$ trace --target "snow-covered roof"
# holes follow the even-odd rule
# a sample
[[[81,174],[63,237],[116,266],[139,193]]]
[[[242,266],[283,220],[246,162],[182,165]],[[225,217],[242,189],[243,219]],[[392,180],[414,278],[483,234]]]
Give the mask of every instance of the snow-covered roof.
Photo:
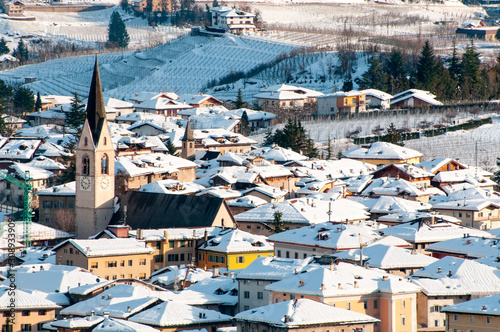
[[[415,150],[410,149],[406,147],[402,147],[397,145],[386,142],[376,142],[371,144],[369,148],[357,147],[349,150],[343,153],[343,156],[347,158],[360,159],[380,159],[387,160],[385,159],[398,160],[406,160],[414,158],[418,158],[423,156],[423,154]]]
[[[22,290],[18,287],[15,292],[15,306],[16,310],[23,310],[46,309],[58,309],[61,307],[53,302],[37,295],[28,293]],[[2,286],[0,289],[0,310],[4,311],[8,311],[12,305],[12,301],[13,297],[10,293],[10,287],[6,286]]]
[[[498,257],[500,252],[500,240],[480,237],[470,237],[466,237],[447,240],[431,244],[426,249],[427,251],[434,252],[447,253],[451,255],[460,255],[469,258],[479,258],[491,256]]]
[[[292,275],[284,279],[268,285],[264,288],[270,292],[298,294],[308,296],[330,297],[369,294],[377,292],[392,293],[414,293],[419,291],[419,287],[410,283],[401,277],[389,274],[385,271],[377,269],[369,269],[352,264],[340,262],[330,268],[325,266],[313,267],[307,271]]]
[[[48,159],[45,155],[36,156],[33,160],[28,163],[26,163],[26,165],[34,167],[41,168],[47,170],[55,170],[57,171],[66,169],[66,166],[61,163],[49,158]],[[44,143],[41,147],[45,145]],[[37,152],[41,151],[39,149]],[[45,143],[48,144],[52,144],[50,143]]]
[[[500,316],[500,293],[495,295],[491,295],[468,301],[443,307],[440,311],[447,313],[453,313],[476,314],[481,315]]]
[[[450,158],[443,157],[439,157],[441,158],[436,158],[432,160],[427,161],[423,161],[415,165],[428,171],[435,174],[439,169],[443,167],[449,163],[456,163],[463,168],[467,167],[454,160]]]
[[[147,192],[168,194],[181,195],[190,194],[194,194],[206,188],[199,184],[192,182],[180,182],[176,180],[170,179],[165,180],[161,180],[150,183],[143,186],[139,189],[142,192]]]
[[[345,199],[339,199],[331,201],[312,198],[301,198],[275,203],[269,203],[244,212],[239,214],[235,215],[235,219],[240,222],[267,222],[273,220],[275,212],[278,211],[282,213],[282,220],[288,223],[298,223],[308,225],[331,221],[362,220],[368,219],[369,215],[363,205],[353,201]],[[331,210],[332,212],[329,216],[326,212]]]
[[[90,328],[98,324],[103,321],[106,317],[93,315],[89,316],[82,318],[83,317],[78,317],[67,319],[55,320],[49,324],[54,328],[71,329],[81,328],[80,329]]]
[[[389,100],[393,98],[393,96],[385,92],[375,89],[367,89],[359,91],[361,94],[365,94],[368,97],[374,97],[381,100]]]
[[[267,201],[259,197],[251,195],[245,195],[245,196],[226,201],[227,205],[231,207],[245,207],[254,208],[268,203]]]
[[[130,321],[161,327],[173,327],[189,325],[193,325],[215,323],[231,323],[232,317],[213,310],[204,309],[172,301],[166,301],[142,312],[130,318]]]
[[[218,299],[220,304],[225,305],[233,306],[238,304],[238,283],[233,276],[225,276],[219,275],[219,276],[210,278],[206,278],[192,285],[183,292],[195,292],[199,294],[201,293],[205,295],[204,296]]]
[[[64,293],[74,287],[96,283],[97,276],[81,268],[62,265],[42,264],[29,264],[31,265],[22,266],[17,268],[16,277],[16,285],[18,289],[27,290],[34,290],[47,293]],[[7,279],[0,284],[8,287],[11,282]]]
[[[472,260],[463,259],[455,257],[447,256],[415,272],[412,277],[412,282],[422,288],[422,292],[428,296],[459,295],[484,294],[500,293],[500,276],[496,268],[484,265]]]
[[[370,213],[385,214],[412,212],[427,211],[431,209],[433,205],[422,202],[407,200],[402,198],[391,196],[381,196],[377,198],[371,198],[359,196],[349,196],[348,199],[364,205]]]
[[[302,95],[304,99],[304,97],[315,97],[323,95],[321,92],[297,86],[295,86],[284,84],[277,84],[268,86],[260,89],[259,91],[262,92],[291,92],[295,94]]]
[[[42,140],[32,139],[20,139],[11,139],[5,144],[4,144],[0,150],[0,159],[23,160],[31,160],[36,150],[39,146]]]
[[[39,190],[38,193],[39,196],[75,196],[76,194],[76,182],[74,181],[72,182],[71,182],[60,185],[45,189]]]
[[[140,111],[145,110],[156,110],[154,111],[163,110],[167,110],[171,109],[175,110],[184,109],[189,109],[193,107],[183,102],[176,101],[168,98],[157,98],[155,99],[151,99],[141,103],[137,105],[135,105],[136,109]]]
[[[208,237],[218,236],[222,230],[221,228],[217,227],[207,227],[205,228],[198,228],[194,229],[188,228],[174,228],[152,229],[142,229],[142,240],[147,241],[159,241],[166,240],[165,235],[167,232],[168,240],[185,240],[200,239],[204,237],[206,230]],[[134,230],[130,230],[129,233],[130,236],[136,237],[138,231]]]
[[[228,229],[223,231],[215,238],[211,239],[199,248],[203,250],[228,253],[249,252],[264,252],[273,251],[273,246],[268,242],[266,237],[245,232],[238,229]]]
[[[272,242],[284,243],[317,247],[335,250],[345,250],[359,247],[361,234],[364,243],[368,239],[375,240],[380,237],[376,230],[368,226],[360,224],[351,225],[343,224],[322,223],[306,227],[302,227],[271,235],[268,239]]]
[[[25,179],[26,175],[26,172],[29,172],[29,176],[34,180],[49,179],[47,178],[55,177],[55,174],[50,171],[47,170],[39,167],[30,166],[27,164],[17,163],[17,162],[10,166],[19,178],[24,179]]]
[[[319,302],[307,299],[298,299],[295,300],[277,303],[241,312],[235,316],[235,320],[239,321],[260,322],[281,328],[293,328],[321,324],[328,326],[328,324],[339,325],[344,325],[360,323],[374,323],[380,321],[370,316],[353,311],[338,308]],[[288,322],[285,321],[285,317],[290,318]]]
[[[237,279],[266,280],[281,280],[293,274],[301,271],[310,263],[312,259],[311,257],[304,259],[291,259],[275,257],[258,257],[247,267],[238,273]]]
[[[434,99],[437,97],[428,91],[426,91],[415,89],[411,89],[399,93],[394,95],[393,94],[393,99],[390,101],[391,105],[398,103],[401,101],[406,100],[410,98],[415,98],[423,101],[431,105],[436,106],[443,105],[442,103]]]
[[[34,222],[32,222],[30,230],[30,237],[32,241],[46,240],[59,239],[64,239],[72,237],[73,235],[69,233],[47,226]],[[15,232],[17,241],[23,241],[24,231],[24,226],[22,221],[15,221]],[[9,226],[5,223],[0,227],[3,227],[2,237],[7,239],[9,232]]]
[[[223,103],[211,95],[201,94],[182,94],[184,95],[180,95],[178,101],[189,105],[196,105],[200,104],[209,99],[213,98],[218,104],[222,104]]]
[[[364,95],[365,94],[361,91],[357,91],[353,90],[351,91],[339,91],[323,95],[324,96],[320,96],[317,98],[321,98],[340,97],[352,97]]]
[[[121,121],[133,123],[139,121],[148,121],[146,120],[154,121],[154,123],[161,123],[165,121],[166,119],[164,115],[160,115],[154,114],[147,112],[132,112],[134,113],[130,113],[116,117],[114,121]]]
[[[437,203],[433,205],[433,209],[440,210],[451,210],[472,211],[480,211],[488,207],[495,209],[500,209],[500,200],[478,199],[471,200],[457,200]]]
[[[394,246],[390,246],[379,244],[369,246],[363,249],[363,261],[369,263],[370,267],[384,269],[393,269],[420,268],[426,266],[438,260],[432,257]],[[360,261],[360,249],[351,249],[353,250],[344,251],[339,253],[335,253],[334,256],[340,259],[358,262]]]
[[[137,286],[125,284],[118,284],[105,290],[97,296],[91,298],[74,304],[61,310],[60,314],[66,316],[70,315],[81,316],[86,316],[91,315],[92,311],[99,315],[103,315],[106,311],[110,317],[121,318],[126,318],[137,313],[154,304],[164,295],[171,293],[167,291],[157,291],[141,286]]]
[[[157,332],[158,330],[151,327],[147,325],[141,324],[127,320],[119,319],[108,317],[103,321],[96,326],[92,331],[93,332],[153,332]]]
[[[151,247],[145,245],[145,243],[132,238],[121,238],[113,239],[102,238],[98,239],[85,240],[69,239],[53,248],[54,251],[70,243],[87,257],[115,256],[116,255],[145,254],[151,254],[155,252]]]
[[[197,165],[191,161],[168,154],[158,153],[138,155],[133,157],[125,156],[116,158],[115,165],[115,174],[126,174],[132,177],[148,174],[175,173],[184,168],[197,167]]]
[[[213,273],[205,270],[201,268],[193,267],[184,267],[180,268],[177,266],[168,266],[164,268],[154,272],[151,278],[151,282],[156,283],[154,284],[168,285],[183,281],[191,283],[195,283],[205,279],[213,277]],[[187,273],[188,268],[189,272]]]
[[[410,222],[389,227],[383,230],[383,233],[387,235],[391,235],[399,237],[411,243],[426,243],[437,242],[457,238],[462,238],[466,235],[481,237],[492,238],[492,235],[484,231],[472,228],[470,228],[446,222],[441,222],[433,224],[428,224],[419,220]]]

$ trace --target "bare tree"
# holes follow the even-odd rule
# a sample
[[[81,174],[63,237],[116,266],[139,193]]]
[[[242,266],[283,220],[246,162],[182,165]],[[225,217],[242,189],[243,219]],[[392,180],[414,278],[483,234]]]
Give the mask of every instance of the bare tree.
[[[57,211],[52,214],[52,218],[51,227],[55,228],[62,231],[73,234],[75,233],[75,213],[74,209],[65,208],[61,209],[57,209]]]

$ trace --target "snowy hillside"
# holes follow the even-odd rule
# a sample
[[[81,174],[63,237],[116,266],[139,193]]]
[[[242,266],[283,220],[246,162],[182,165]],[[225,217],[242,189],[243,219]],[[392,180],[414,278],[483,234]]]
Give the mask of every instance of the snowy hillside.
[[[105,96],[127,99],[133,94],[142,91],[173,91],[177,93],[199,93],[210,80],[220,78],[234,71],[248,71],[261,64],[273,60],[281,54],[290,52],[294,47],[288,45],[266,42],[243,37],[229,36],[214,38],[186,36],[168,43],[148,50],[98,55]],[[20,67],[0,73],[0,78],[10,83],[23,82],[25,77],[35,77],[37,81],[27,85],[34,91],[43,94],[58,94],[69,95],[75,91],[85,96],[88,90],[94,58],[92,55],[54,60],[39,64]]]

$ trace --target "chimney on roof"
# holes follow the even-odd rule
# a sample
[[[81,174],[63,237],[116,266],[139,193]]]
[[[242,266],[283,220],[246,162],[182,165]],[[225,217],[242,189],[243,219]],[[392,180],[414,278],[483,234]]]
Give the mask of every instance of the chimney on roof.
[[[320,287],[320,290],[325,290],[325,285],[323,282]]]
[[[206,228],[204,234],[204,238],[205,246],[208,240],[208,232]]]
[[[354,288],[358,288],[358,283],[356,279],[354,282]]]
[[[440,273],[442,272],[441,266],[440,268],[439,266],[437,272]]]
[[[335,271],[335,263],[332,261],[330,264],[330,269],[331,271]]]
[[[289,315],[285,315],[284,318],[284,322],[287,323],[291,322],[291,319]]]
[[[487,306],[485,305],[483,305],[482,308],[482,310],[487,310]]]
[[[213,276],[211,277],[215,278],[218,277],[220,273],[219,274],[219,269],[218,267],[214,267],[213,270]]]
[[[448,275],[448,277],[451,277],[453,275],[451,270],[449,270]]]
[[[338,289],[341,290],[342,288],[342,284],[340,283],[338,283]]]
[[[131,310],[130,306],[127,306],[127,312],[130,313],[131,311]]]
[[[387,281],[389,278],[389,276],[388,275],[384,275],[382,278],[383,281]]]
[[[113,297],[111,295],[108,295],[107,299],[109,300]]]
[[[167,243],[169,240],[169,235],[167,230],[164,230],[164,234],[165,242]]]
[[[143,230],[141,229],[137,229],[137,230],[136,234],[137,233],[136,237],[138,240],[142,240],[143,238]]]
[[[300,280],[299,285],[299,287],[303,287],[304,285],[304,281],[302,280]]]
[[[193,237],[196,237],[196,229],[193,229]]]

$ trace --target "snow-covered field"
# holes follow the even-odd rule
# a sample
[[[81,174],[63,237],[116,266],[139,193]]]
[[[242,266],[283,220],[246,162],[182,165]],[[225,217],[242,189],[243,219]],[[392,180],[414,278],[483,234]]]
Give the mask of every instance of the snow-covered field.
[[[19,37],[26,36],[49,38],[54,42],[61,41],[69,41],[86,46],[97,46],[96,42],[107,42],[108,28],[110,17],[113,11],[118,10],[126,25],[130,39],[130,48],[137,48],[152,47],[170,40],[188,32],[178,28],[162,26],[154,28],[148,25],[147,20],[139,18],[122,10],[118,7],[113,7],[108,9],[93,11],[60,13],[56,12],[50,12],[26,11],[24,16],[35,17],[37,21],[20,21],[4,19],[0,19],[0,35],[11,41],[9,45],[11,49],[16,46]]]
[[[127,99],[135,93],[142,91],[173,91],[177,93],[200,93],[209,81],[222,77],[236,71],[248,71],[261,64],[272,60],[281,54],[290,52],[294,47],[285,44],[264,42],[259,40],[234,36],[215,38],[185,36],[149,50],[98,55],[105,96]],[[27,85],[34,91],[43,94],[55,94],[70,95],[73,91],[83,95],[87,94],[94,60],[94,56],[80,56],[49,61],[39,64],[19,67],[11,70],[0,72],[0,78],[9,83],[23,82],[25,77],[35,77],[37,81]]]

